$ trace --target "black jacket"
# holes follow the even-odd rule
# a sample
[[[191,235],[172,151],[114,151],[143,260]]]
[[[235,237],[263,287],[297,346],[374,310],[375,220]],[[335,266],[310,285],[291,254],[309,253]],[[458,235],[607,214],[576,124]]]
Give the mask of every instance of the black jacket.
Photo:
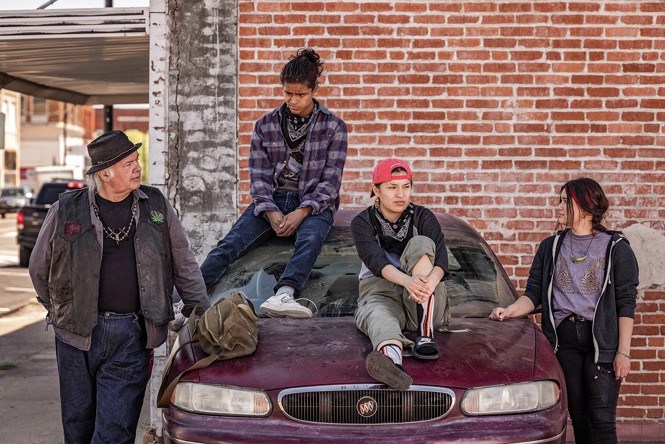
[[[391,264],[377,238],[377,233],[372,222],[368,207],[352,219],[351,226],[352,235],[360,258],[367,268],[377,277],[381,277],[381,269]],[[439,223],[434,214],[428,209],[418,205],[414,205],[414,212],[412,223],[416,233],[427,237],[433,240],[435,244],[435,254],[434,265],[443,269],[446,274],[448,273],[448,258],[443,234]]]
[[[612,363],[618,348],[619,335],[618,326],[618,317],[634,318],[639,271],[637,261],[628,241],[624,236],[614,233],[608,246],[605,263],[605,277],[600,297],[596,305],[592,326],[594,349],[594,363]],[[558,340],[552,310],[552,295],[554,268],[564,238],[570,230],[564,230],[544,240],[539,247],[531,267],[525,293],[536,307],[542,306],[542,329],[555,351],[558,351]]]

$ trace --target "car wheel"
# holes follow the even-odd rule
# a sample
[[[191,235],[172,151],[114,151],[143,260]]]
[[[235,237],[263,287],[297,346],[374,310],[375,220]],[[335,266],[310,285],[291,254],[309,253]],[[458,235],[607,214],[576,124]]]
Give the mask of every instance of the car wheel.
[[[19,265],[25,267],[29,266],[29,261],[32,250],[32,249],[26,247],[20,246],[19,249]]]
[[[1,213],[1,217],[4,219],[6,217],[6,213]]]

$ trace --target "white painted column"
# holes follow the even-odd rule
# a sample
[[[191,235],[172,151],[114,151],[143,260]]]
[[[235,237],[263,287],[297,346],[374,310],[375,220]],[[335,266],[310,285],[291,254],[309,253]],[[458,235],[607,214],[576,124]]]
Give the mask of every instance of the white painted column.
[[[168,61],[168,45],[166,20],[167,0],[150,0],[149,25],[150,40],[149,61],[150,65],[149,78],[149,163],[149,183],[166,193],[165,180],[167,174],[166,163],[168,156],[168,89],[167,85]],[[154,350],[154,359],[151,378],[148,389],[150,394],[150,424],[157,436],[162,436],[161,409],[156,407],[157,395],[168,353],[167,345],[165,344]]]

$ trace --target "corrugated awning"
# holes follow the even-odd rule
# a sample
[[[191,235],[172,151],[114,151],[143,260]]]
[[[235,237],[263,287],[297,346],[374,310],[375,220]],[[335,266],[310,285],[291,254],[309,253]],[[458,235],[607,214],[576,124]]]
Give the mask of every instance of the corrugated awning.
[[[93,9],[72,9],[24,11],[0,11],[0,87],[35,96],[81,104],[123,104],[148,102],[149,56],[149,24],[147,8],[97,8]]]

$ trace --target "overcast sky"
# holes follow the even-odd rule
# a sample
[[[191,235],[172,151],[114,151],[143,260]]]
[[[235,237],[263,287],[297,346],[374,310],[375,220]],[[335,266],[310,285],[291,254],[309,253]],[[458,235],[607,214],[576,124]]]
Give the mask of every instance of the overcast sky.
[[[105,7],[106,0],[58,0],[45,9],[98,8]],[[0,10],[27,10],[36,9],[40,6],[48,2],[48,0],[0,0]],[[113,7],[148,7],[150,0],[113,0]]]

